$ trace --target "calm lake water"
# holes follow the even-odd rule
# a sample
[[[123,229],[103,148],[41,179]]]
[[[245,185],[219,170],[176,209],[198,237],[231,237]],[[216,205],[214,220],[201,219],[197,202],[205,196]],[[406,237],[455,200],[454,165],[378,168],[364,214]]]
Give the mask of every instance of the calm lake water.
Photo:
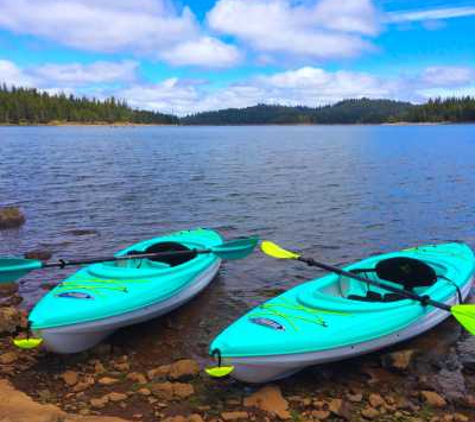
[[[430,242],[460,239],[475,247],[475,125],[448,125],[437,126],[167,127],[52,127],[0,128],[0,206],[20,205],[26,214],[27,222],[20,230],[0,231],[0,256],[20,254],[33,249],[45,249],[54,252],[54,258],[76,258],[110,254],[136,241],[184,228],[205,227],[216,229],[228,238],[257,234],[333,264],[349,263],[372,254]],[[175,314],[180,322],[212,337],[225,325],[250,307],[281,290],[322,274],[295,263],[277,262],[256,252],[246,260],[226,263],[216,281],[204,294]],[[74,269],[29,273],[20,287],[26,306],[30,307],[46,292],[38,286],[46,282],[58,282]],[[156,334],[158,322],[151,321],[142,328],[132,328],[136,341],[148,341]],[[97,233],[77,236],[75,229],[94,229]]]

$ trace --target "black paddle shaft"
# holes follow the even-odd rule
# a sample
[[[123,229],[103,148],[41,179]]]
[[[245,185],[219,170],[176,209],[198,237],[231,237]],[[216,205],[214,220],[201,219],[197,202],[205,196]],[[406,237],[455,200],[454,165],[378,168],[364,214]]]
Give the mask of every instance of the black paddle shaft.
[[[117,261],[138,259],[151,258],[165,257],[185,255],[194,255],[207,253],[211,253],[213,251],[209,249],[198,250],[197,248],[193,250],[179,251],[161,252],[151,253],[135,254],[120,256],[99,257],[95,258],[80,260],[74,260],[68,261],[64,260],[60,260],[56,263],[44,263],[41,268],[49,268],[56,267],[63,268],[66,266],[73,266],[87,264],[91,264],[103,262]]]
[[[423,295],[425,296],[418,295],[410,291],[391,286],[384,283],[369,279],[331,265],[319,262],[311,258],[300,257],[297,259],[311,266],[315,266],[334,273],[361,281],[379,287],[383,288],[394,293],[400,294],[406,297],[421,302],[424,306],[429,305],[446,311],[451,312],[451,307],[444,303],[432,300],[429,296]]]

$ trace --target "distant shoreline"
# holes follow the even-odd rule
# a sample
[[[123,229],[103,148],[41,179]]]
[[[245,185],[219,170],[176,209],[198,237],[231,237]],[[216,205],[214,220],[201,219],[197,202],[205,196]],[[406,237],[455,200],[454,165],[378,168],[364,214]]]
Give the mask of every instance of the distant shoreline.
[[[386,122],[380,123],[286,123],[278,124],[274,123],[264,124],[180,124],[139,123],[121,122],[107,123],[109,122],[92,122],[88,123],[74,122],[33,123],[12,124],[6,123],[0,123],[0,127],[87,127],[152,127],[156,126],[177,127],[201,127],[205,126],[214,127],[225,127],[254,126],[258,127],[263,126],[434,126],[445,125],[468,124],[475,123],[470,121],[464,122],[454,122],[447,121],[443,122],[394,122],[390,123]]]

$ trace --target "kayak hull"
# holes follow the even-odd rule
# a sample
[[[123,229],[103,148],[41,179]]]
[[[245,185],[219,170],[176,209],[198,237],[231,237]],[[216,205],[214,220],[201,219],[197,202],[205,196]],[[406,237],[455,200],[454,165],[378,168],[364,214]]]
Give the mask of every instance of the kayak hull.
[[[220,358],[223,365],[232,365],[234,369],[231,376],[241,381],[253,383],[262,383],[286,377],[306,367],[323,363],[347,359],[387,347],[416,336],[434,327],[449,316],[449,312],[399,296],[386,298],[388,289],[333,273],[329,273],[323,277],[303,283],[260,305],[238,319],[215,338],[210,347],[210,354]],[[423,278],[419,284],[412,287],[416,294],[428,296],[434,300],[449,305],[457,304],[466,299],[470,292],[475,270],[475,257],[471,249],[465,244],[453,242],[445,244],[423,246],[371,257],[345,267],[345,271],[356,271],[375,282],[401,288],[400,284],[383,279],[384,274],[376,272],[376,268],[381,261],[388,262],[395,258],[406,263],[409,259],[421,261],[433,271],[432,279]]]
[[[263,383],[288,377],[307,367],[352,358],[382,349],[415,337],[431,329],[449,317],[450,313],[436,308],[434,311],[428,314],[418,322],[396,333],[370,341],[345,347],[310,353],[305,353],[289,355],[281,355],[241,358],[227,358],[223,359],[223,365],[234,365],[232,377],[243,382],[252,383]],[[466,299],[470,292],[472,280],[461,291],[463,299]],[[449,305],[458,304],[458,299],[454,297],[445,303]]]
[[[106,262],[87,266],[67,278],[41,299],[29,315],[31,331],[37,336],[43,339],[44,346],[51,351],[58,353],[76,353],[89,349],[120,328],[149,320],[172,311],[190,300],[206,288],[215,277],[221,265],[221,258],[211,253],[156,257],[157,259],[135,259]],[[222,239],[216,231],[203,229],[178,232],[138,243],[118,252],[116,256],[122,256],[127,254],[150,253],[150,249],[180,250],[207,249],[222,244]]]
[[[67,354],[82,352],[96,345],[120,328],[136,324],[159,317],[181,306],[192,299],[208,286],[219,271],[221,260],[217,262],[191,282],[188,288],[184,289],[178,294],[163,302],[157,303],[151,305],[135,311],[97,321],[92,322],[42,330],[34,331],[35,335],[43,339],[43,344],[47,349],[56,353]]]

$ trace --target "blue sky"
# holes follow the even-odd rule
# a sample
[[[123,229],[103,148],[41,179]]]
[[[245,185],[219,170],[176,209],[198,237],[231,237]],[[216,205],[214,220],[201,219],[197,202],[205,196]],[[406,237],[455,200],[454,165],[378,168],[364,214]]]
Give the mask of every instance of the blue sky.
[[[475,1],[427,0],[182,0],[0,0],[0,80],[10,84],[36,87],[51,92],[65,92],[102,98],[112,95],[125,99],[135,107],[185,114],[204,110],[246,106],[262,103],[316,106],[354,97],[389,98],[419,102],[435,96],[475,94]]]

